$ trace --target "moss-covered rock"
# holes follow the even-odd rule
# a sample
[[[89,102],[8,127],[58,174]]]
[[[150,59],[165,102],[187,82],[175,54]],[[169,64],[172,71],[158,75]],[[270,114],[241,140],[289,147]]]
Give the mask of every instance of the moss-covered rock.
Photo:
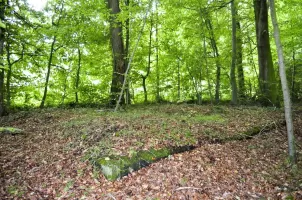
[[[195,148],[192,146],[186,146],[184,147],[174,147],[161,149],[157,150],[153,149],[146,151],[140,151],[132,157],[124,156],[110,156],[97,159],[94,163],[98,167],[99,167],[104,175],[108,180],[113,181],[127,175],[133,171],[137,171],[137,170],[147,166],[163,158],[165,158],[172,154],[177,153],[183,152]]]
[[[17,128],[9,127],[0,127],[0,133],[7,134],[15,135],[23,133],[23,130]]]

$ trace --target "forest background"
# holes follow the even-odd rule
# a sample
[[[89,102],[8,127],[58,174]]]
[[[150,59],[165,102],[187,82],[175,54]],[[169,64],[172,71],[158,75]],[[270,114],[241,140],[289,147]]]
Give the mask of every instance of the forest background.
[[[133,53],[128,79],[122,103],[159,102],[193,102],[199,104],[203,102],[219,103],[230,100],[232,104],[252,104],[256,103],[267,106],[279,106],[282,101],[281,85],[278,74],[277,52],[273,43],[272,26],[268,17],[268,5],[262,1],[235,1],[232,9],[232,1],[127,1],[109,1],[109,4],[102,1],[87,1],[50,0],[42,10],[33,9],[31,5],[25,1],[3,1],[1,8],[1,26],[2,66],[0,70],[0,97],[1,116],[15,108],[44,106],[109,104],[115,105],[122,86],[126,69]],[[286,3],[278,2],[276,4],[290,92],[293,101],[298,102],[301,98],[301,46],[300,42],[301,30],[300,2],[292,0]]]

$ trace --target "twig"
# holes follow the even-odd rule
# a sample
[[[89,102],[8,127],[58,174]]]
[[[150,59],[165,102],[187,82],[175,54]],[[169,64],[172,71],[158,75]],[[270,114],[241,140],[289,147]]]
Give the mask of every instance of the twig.
[[[205,190],[201,188],[191,187],[180,187],[176,189],[173,191],[187,190],[191,190],[189,189],[196,190]]]
[[[274,122],[270,124],[268,123],[267,122],[265,126],[263,126],[263,127],[259,132],[257,135],[260,135],[265,132],[265,131],[268,126],[269,130],[271,125],[272,127],[272,124],[276,124]]]
[[[108,193],[106,196],[114,200],[116,200],[116,199],[112,194]]]

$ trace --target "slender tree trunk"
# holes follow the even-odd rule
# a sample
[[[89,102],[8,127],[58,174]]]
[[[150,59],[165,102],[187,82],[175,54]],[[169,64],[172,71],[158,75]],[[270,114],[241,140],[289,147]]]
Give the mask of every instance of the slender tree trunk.
[[[48,61],[47,70],[46,79],[45,83],[43,96],[40,104],[40,108],[44,108],[45,102],[47,97],[48,85],[50,76],[52,61],[55,50],[55,48],[54,47],[57,40],[57,36],[55,34],[53,37],[52,45],[51,43],[50,53]],[[61,1],[61,5],[58,16],[60,16],[59,17],[56,23],[54,21],[54,16],[56,15],[53,15],[52,20],[52,25],[56,28],[58,28],[62,15],[64,7],[64,1]]]
[[[12,70],[11,56],[10,49],[10,45],[8,42],[6,46],[7,60],[8,68],[6,80],[6,101],[7,109],[9,110],[11,103],[11,97],[10,86]]]
[[[78,64],[76,76],[75,91],[75,102],[77,105],[79,101],[78,96],[78,91],[80,79],[81,62],[81,51],[79,46],[78,49]]]
[[[177,70],[177,90],[178,88],[177,93],[178,91],[177,95],[178,93],[178,100],[180,100],[180,91],[181,87],[180,83],[181,85],[180,76],[180,61],[178,58],[178,62],[177,65],[178,63]]]
[[[54,48],[56,41],[56,36],[54,36],[53,39],[51,46],[49,58],[48,62],[46,78],[44,89],[44,91],[40,106],[40,108],[44,108],[45,103],[47,95],[49,79],[51,70],[52,61],[54,52]]]
[[[208,30],[210,34],[211,48],[212,46],[214,57],[215,57],[216,67],[216,77],[215,94],[215,102],[218,103],[219,103],[220,99],[220,88],[221,64],[219,60],[219,56],[220,56],[218,51],[217,44],[214,34],[213,29],[212,23],[210,19],[205,19],[205,23]]]
[[[11,58],[11,52],[10,39],[10,35],[8,32],[7,36],[6,53],[6,59],[8,67],[7,71],[6,82],[6,108],[8,113],[11,105],[11,92],[10,85],[11,85],[12,69],[13,65],[23,59],[25,46],[22,43],[22,52],[20,57],[16,60],[12,61]]]
[[[232,91],[232,97],[231,101],[233,105],[237,105],[237,87],[235,71],[236,67],[236,62],[237,54],[236,50],[237,44],[236,45],[237,40],[236,33],[236,8],[235,3],[233,0],[231,3],[232,22],[232,61],[230,73],[230,79]]]
[[[261,103],[265,106],[275,106],[278,104],[277,99],[277,85],[274,68],[272,58],[269,38],[268,19],[268,14],[267,1],[263,0],[254,0],[255,21],[256,25],[257,45],[258,54],[259,72],[260,87],[261,95],[261,99],[260,97]]]
[[[107,0],[108,4],[108,7],[111,11],[110,23],[111,41],[113,60],[113,71],[111,89],[111,104],[115,106],[118,100],[118,96],[121,91],[124,80],[124,75],[126,70],[125,63],[125,56],[123,40],[122,35],[122,23],[118,20],[117,15],[120,13],[119,0]],[[125,100],[123,96],[120,103],[124,104]]]
[[[5,88],[4,84],[5,72],[3,60],[4,49],[5,33],[5,28],[1,27],[0,30],[0,61],[1,59],[0,68],[0,116],[4,116],[6,113],[6,107],[4,99],[5,95]],[[3,23],[5,19],[5,1],[0,1],[0,19]]]
[[[250,53],[249,51],[249,57],[248,55],[250,63],[251,64],[254,71],[255,72],[259,87],[260,87],[259,76],[257,71],[256,66],[254,59],[252,55],[254,55],[254,53],[252,45],[252,39],[249,35],[247,36],[248,40],[249,49]],[[249,32],[248,29],[247,31]]]
[[[242,51],[243,49],[242,44],[243,46],[242,34],[240,22],[237,8],[236,8],[235,16],[236,22],[236,63],[238,82],[238,95],[241,100],[245,98],[245,88],[244,73],[242,59],[243,61],[243,55]],[[234,2],[236,6],[237,7],[238,3],[238,1]]]
[[[146,76],[142,76],[142,82],[144,94],[144,102],[147,103],[148,99],[147,95],[146,82]]]
[[[70,73],[70,69],[66,75],[64,82],[62,100],[61,101],[61,105],[64,105],[65,99],[67,95],[66,96],[67,84],[68,77]]]
[[[130,0],[125,0],[125,4],[127,8],[129,13],[128,13],[128,17],[125,22],[126,35],[125,54],[126,57],[125,62],[125,69],[128,65],[129,61],[129,57],[130,41],[130,12],[129,12]],[[126,102],[127,104],[131,104],[131,100],[130,89],[130,81],[128,81],[127,84],[125,91],[126,98]]]
[[[295,143],[294,136],[293,123],[292,116],[291,103],[287,80],[286,75],[284,59],[282,46],[280,38],[280,33],[277,20],[274,0],[270,0],[271,17],[274,29],[274,35],[278,56],[279,66],[279,70],[281,81],[283,94],[285,113],[286,124],[288,137],[289,155],[290,161],[292,165],[296,164],[296,156]]]
[[[208,62],[207,55],[206,39],[206,38],[204,35],[203,42],[204,58],[206,66],[207,79],[209,92],[210,99],[211,105],[213,102],[212,87],[210,77]]]
[[[150,29],[149,34],[149,39],[148,56],[148,62],[147,71],[146,75],[142,75],[143,82],[144,96],[145,97],[144,100],[146,102],[148,101],[147,96],[146,84],[146,80],[148,77],[150,73],[151,66],[151,62],[152,46],[152,38],[153,20],[151,15]]]
[[[202,103],[202,93],[203,92],[199,91],[197,93],[197,105],[201,105]]]
[[[158,20],[159,22],[158,15],[158,7],[157,0],[155,0],[156,14],[155,31],[155,36],[156,50],[155,48],[156,52],[156,101],[159,102],[160,102],[161,99],[160,94],[160,77],[159,60],[159,49],[158,32]]]
[[[295,50],[293,50],[292,59],[293,59],[293,63],[291,69],[292,73],[291,74],[291,96],[294,103],[297,99],[296,89],[295,84],[296,86],[296,65]]]

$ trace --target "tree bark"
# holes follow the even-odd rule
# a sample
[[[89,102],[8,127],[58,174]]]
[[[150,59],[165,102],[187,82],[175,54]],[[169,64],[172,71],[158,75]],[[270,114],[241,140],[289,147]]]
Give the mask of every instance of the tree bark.
[[[263,0],[254,0],[254,5],[255,19],[256,27],[257,45],[258,55],[259,73],[260,91],[261,93],[260,100],[263,106],[274,106],[278,105],[277,98],[277,86],[274,68],[272,58],[269,38],[268,19],[268,14],[267,1]]]
[[[125,57],[126,55],[125,64],[125,69],[128,65],[129,61],[129,57],[130,41],[130,13],[129,8],[130,4],[130,0],[125,0],[125,5],[127,6],[128,12],[128,17],[125,22],[126,35],[125,50]],[[130,81],[128,81],[127,84],[125,91],[126,98],[126,102],[127,104],[131,104],[130,86]]]
[[[180,83],[181,85],[180,70],[180,59],[178,59],[177,64],[178,64],[177,67],[177,92],[178,96],[177,94],[178,100],[180,100],[180,95],[181,97],[180,93],[181,87]]]
[[[279,67],[279,71],[282,87],[284,103],[285,115],[287,131],[288,139],[289,156],[290,162],[292,165],[296,164],[296,152],[295,148],[294,131],[292,116],[291,103],[287,80],[286,76],[285,65],[282,46],[280,38],[280,33],[277,20],[274,0],[270,0],[271,17],[274,30],[274,36],[278,55]]]
[[[142,80],[144,80],[142,82],[144,94],[144,101],[146,104],[148,100],[147,96],[146,81],[146,77],[144,76],[142,76]]]
[[[155,39],[156,47],[155,52],[156,50],[156,101],[159,102],[160,102],[161,99],[160,94],[160,77],[159,60],[159,49],[158,32],[158,5],[157,0],[155,2],[156,11],[156,15],[155,30]]]
[[[10,49],[10,45],[8,42],[6,46],[7,60],[8,68],[6,80],[6,101],[7,109],[10,109],[10,104],[11,104],[10,102],[11,98],[10,85],[12,70],[11,72],[12,68],[11,57]]]
[[[142,75],[143,82],[144,96],[144,102],[146,103],[148,101],[147,94],[146,84],[146,80],[148,77],[150,73],[151,67],[151,62],[152,46],[152,38],[153,20],[151,15],[150,29],[149,34],[149,38],[148,55],[148,63],[146,75]]]
[[[63,106],[65,101],[65,99],[67,96],[67,92],[66,92],[68,84],[67,83],[69,75],[71,71],[72,70],[67,70],[69,71],[65,70],[67,71],[66,74],[63,87],[63,93],[61,101],[61,105]]]
[[[0,116],[3,116],[7,114],[6,109],[5,100],[4,102],[5,92],[5,88],[4,84],[5,72],[3,60],[4,47],[5,35],[5,28],[1,27],[0,30],[0,56],[1,60],[0,67]],[[1,0],[3,1],[0,1],[0,19],[4,24],[5,16],[5,1]]]
[[[238,95],[240,99],[241,100],[245,98],[245,88],[244,73],[242,59],[243,61],[243,55],[242,51],[243,49],[242,44],[243,46],[242,34],[240,22],[237,8],[238,2],[237,0],[236,2],[234,2],[236,6],[235,18],[236,20],[236,63],[238,82]]]
[[[78,96],[78,90],[80,79],[81,62],[81,51],[79,46],[78,49],[78,64],[76,76],[75,91],[75,102],[77,105],[79,101]]]
[[[295,88],[296,84],[296,59],[295,54],[296,54],[295,50],[293,50],[292,54],[293,64],[292,62],[291,73],[291,96],[294,103],[298,98],[297,97],[296,86]]]
[[[10,87],[11,85],[12,69],[13,65],[23,59],[25,46],[24,44],[20,44],[22,45],[22,51],[19,58],[13,61],[12,62],[11,54],[12,56],[11,50],[11,46],[10,41],[11,43],[10,37],[11,39],[11,35],[8,31],[7,33],[6,42],[6,47],[5,45],[6,51],[6,58],[8,69],[7,68],[6,83],[6,108],[8,113],[11,105],[11,91]]]
[[[232,22],[232,60],[230,74],[230,79],[232,91],[232,97],[231,102],[233,105],[237,105],[237,87],[235,71],[236,67],[236,62],[237,54],[236,50],[237,46],[236,41],[237,43],[236,30],[236,6],[234,1],[232,1],[231,4]]]
[[[207,54],[206,38],[205,35],[203,39],[203,44],[204,56],[206,68],[207,77],[208,87],[210,99],[211,105],[213,102],[212,87],[211,81],[210,80],[210,76],[208,63]]]
[[[124,75],[126,70],[125,63],[125,56],[123,40],[122,31],[122,24],[117,18],[117,14],[120,14],[119,0],[107,0],[110,11],[111,16],[110,19],[111,44],[112,48],[113,64],[113,71],[111,89],[111,105],[116,105],[116,104],[118,100],[118,96],[121,91],[124,80]],[[123,96],[120,103],[124,104],[125,100],[124,96]]]

